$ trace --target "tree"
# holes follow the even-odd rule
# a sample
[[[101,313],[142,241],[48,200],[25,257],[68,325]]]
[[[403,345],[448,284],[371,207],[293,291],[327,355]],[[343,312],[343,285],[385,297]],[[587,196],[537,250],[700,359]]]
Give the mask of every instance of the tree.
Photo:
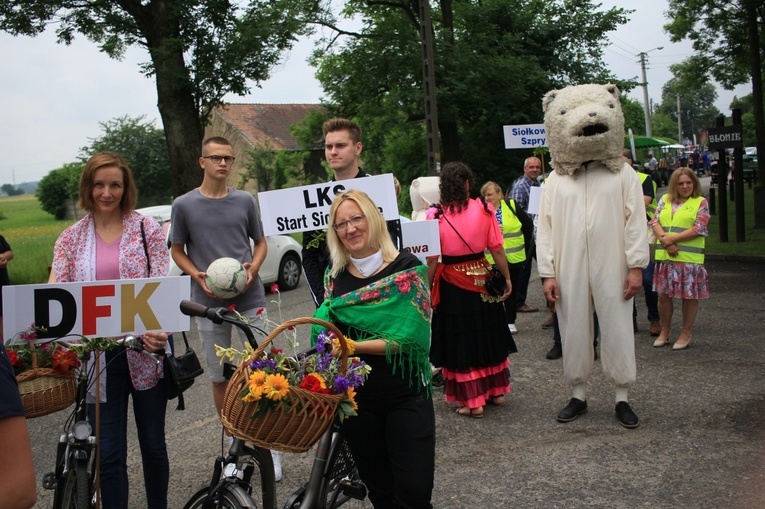
[[[505,185],[520,173],[523,159],[532,154],[504,149],[502,126],[508,124],[540,123],[543,119],[541,98],[548,90],[578,83],[613,80],[601,60],[606,33],[625,22],[625,10],[599,11],[587,0],[548,0],[463,2],[443,0],[433,14],[435,41],[435,67],[442,163],[459,159],[468,162],[477,173],[478,183],[491,179]],[[329,42],[315,54],[314,62],[318,67],[317,76],[332,104],[331,111],[357,120],[364,131],[363,163],[366,170],[393,172],[403,184],[427,173],[421,52],[417,2],[354,1],[346,4],[345,11],[362,19],[363,28],[338,47],[331,47]]]
[[[683,130],[683,135],[693,139],[694,135],[698,135],[708,127],[714,126],[715,118],[719,113],[714,104],[717,98],[717,93],[714,86],[708,82],[685,79],[690,74],[697,74],[682,66],[671,65],[670,70],[673,74],[673,78],[666,82],[662,89],[662,100],[656,111],[666,115],[674,121],[675,127],[673,138],[677,133],[677,94],[681,97],[680,104],[681,126]]]
[[[735,97],[734,98],[730,105],[730,109],[740,109],[742,113],[742,127],[744,146],[755,146],[756,142],[753,106],[753,98],[751,93],[741,98]]]
[[[280,189],[294,185],[300,185],[304,183],[302,172],[303,165],[309,156],[308,151],[297,151],[275,150],[270,140],[266,140],[266,142],[248,151],[249,159],[245,165],[245,169],[238,187],[243,190],[249,180],[256,179],[260,191],[265,191],[273,189]]]
[[[53,215],[58,220],[64,219],[66,211],[64,201],[69,198],[75,203],[78,196],[78,187],[80,176],[84,168],[83,163],[68,163],[60,168],[50,171],[46,176],[42,178],[37,187],[36,196],[40,203],[43,210]]]
[[[96,152],[109,150],[116,152],[125,158],[132,171],[138,191],[138,207],[170,203],[173,189],[169,170],[170,166],[164,133],[150,122],[145,121],[145,116],[133,118],[127,116],[100,123],[103,132],[101,136],[90,140],[90,145],[81,149],[81,159],[83,163]]]
[[[620,101],[624,118],[625,133],[631,128],[635,135],[646,132],[644,106],[638,101],[630,98],[624,94],[621,94]]]
[[[708,72],[728,90],[751,79],[752,86],[754,126],[758,153],[762,154],[765,149],[765,115],[763,97],[763,72],[762,61],[765,54],[765,4],[760,0],[669,0],[668,16],[671,22],[664,26],[674,41],[690,39],[696,53],[690,60],[696,68]],[[755,191],[755,228],[765,229],[765,162],[760,158],[758,162],[759,183]]]
[[[319,8],[320,2],[309,0],[250,0],[244,8],[229,0],[7,0],[0,3],[0,29],[15,35],[37,36],[50,24],[56,24],[59,43],[70,43],[78,32],[97,44],[110,57],[119,59],[128,46],[140,46],[148,51],[151,61],[142,65],[142,72],[156,81],[158,106],[165,131],[174,195],[179,195],[198,185],[201,180],[197,162],[207,120],[212,108],[221,104],[225,93],[244,95],[249,91],[247,79],[257,83],[268,78],[270,70],[279,59],[282,51],[291,47],[297,36],[307,33],[306,16]]]
[[[12,184],[2,184],[4,185],[0,186],[0,190],[4,193],[9,196],[15,196],[19,195],[24,194],[24,190],[19,188],[14,187]]]

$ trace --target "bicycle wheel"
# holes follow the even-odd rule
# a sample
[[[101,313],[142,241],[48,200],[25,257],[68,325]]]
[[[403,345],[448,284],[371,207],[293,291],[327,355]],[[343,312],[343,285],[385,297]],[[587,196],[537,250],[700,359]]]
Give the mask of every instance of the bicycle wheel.
[[[209,487],[205,487],[199,490],[187,503],[183,509],[201,509],[207,507],[214,509],[258,509],[257,504],[243,488],[234,484],[228,484],[224,486],[208,501]]]
[[[254,447],[252,456],[257,465],[260,475],[261,502],[264,509],[276,509],[276,485],[273,460],[270,450],[257,447]],[[258,489],[257,483],[251,483],[251,489]],[[252,498],[257,496],[253,493]]]
[[[68,473],[66,478],[63,482],[63,491],[61,501],[61,509],[89,509],[91,506],[91,493],[90,484],[87,473],[87,466],[85,460],[75,460],[73,466]]]
[[[319,500],[322,508],[331,509],[346,505],[361,507],[366,496],[366,489],[360,478],[348,444],[341,434],[335,432],[328,461],[324,484],[321,491]]]

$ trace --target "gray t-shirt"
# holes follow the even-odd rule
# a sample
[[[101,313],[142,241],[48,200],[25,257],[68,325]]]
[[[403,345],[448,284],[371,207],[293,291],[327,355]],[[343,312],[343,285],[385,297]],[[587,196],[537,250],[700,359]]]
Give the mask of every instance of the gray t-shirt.
[[[215,199],[206,197],[200,193],[199,189],[195,189],[175,199],[173,203],[171,220],[172,236],[172,243],[185,245],[188,256],[199,270],[205,271],[211,262],[222,257],[232,257],[243,263],[252,261],[253,253],[250,238],[256,241],[263,237],[263,230],[255,198],[249,193],[229,187],[226,197]],[[262,282],[259,275],[245,293],[232,299],[214,299],[207,296],[195,282],[192,283],[191,294],[193,300],[209,307],[227,306],[234,303],[240,311],[266,306],[265,294]]]

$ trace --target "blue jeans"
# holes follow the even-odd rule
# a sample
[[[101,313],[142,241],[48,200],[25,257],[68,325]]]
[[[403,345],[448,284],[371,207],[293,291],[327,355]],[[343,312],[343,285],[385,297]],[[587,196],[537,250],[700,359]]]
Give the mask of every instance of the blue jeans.
[[[165,415],[167,403],[164,381],[160,380],[156,387],[142,391],[134,390],[131,380],[125,351],[122,347],[106,352],[106,402],[100,405],[100,478],[102,506],[109,509],[128,509],[127,435],[128,399],[132,395],[135,421],[141,453],[146,497],[146,506],[150,509],[166,509],[169,478],[169,464],[165,439]],[[89,420],[95,424],[95,405],[89,404]]]

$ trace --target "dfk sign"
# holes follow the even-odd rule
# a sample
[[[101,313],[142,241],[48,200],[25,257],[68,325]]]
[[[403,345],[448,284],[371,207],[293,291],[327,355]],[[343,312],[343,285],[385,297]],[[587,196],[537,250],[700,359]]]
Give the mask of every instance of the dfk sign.
[[[148,331],[166,331],[189,330],[189,318],[179,312],[178,302],[189,298],[190,282],[188,276],[180,277],[88,282],[84,283],[64,283],[41,285],[8,286],[3,288],[4,316],[4,334],[6,338],[26,329],[32,324],[46,331],[37,333],[40,338],[52,338],[75,334],[91,337],[98,336],[117,336]]]

